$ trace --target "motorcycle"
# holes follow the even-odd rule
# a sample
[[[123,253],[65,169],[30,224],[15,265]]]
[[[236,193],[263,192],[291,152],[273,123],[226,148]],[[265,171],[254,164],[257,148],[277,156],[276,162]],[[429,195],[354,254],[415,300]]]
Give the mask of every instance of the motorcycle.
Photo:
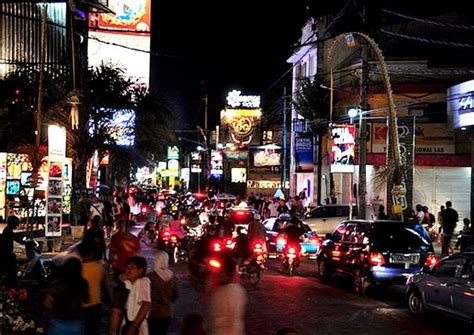
[[[289,245],[287,244],[283,250],[283,253],[281,257],[281,264],[280,269],[286,269],[288,272],[290,276],[292,276],[294,272],[294,271],[299,265],[300,261],[300,257],[299,246],[293,245]]]
[[[179,240],[176,235],[171,235],[167,245],[168,253],[169,253],[172,264],[176,264],[181,261],[182,262],[186,262],[188,257],[187,258],[187,253],[182,246],[182,241]]]
[[[264,268],[265,257],[264,256],[263,247],[261,243],[256,243],[253,247],[253,251],[252,256],[245,260],[239,267],[239,273],[241,278],[248,280],[253,286],[257,286],[259,284],[261,277],[261,273]]]
[[[45,257],[41,255],[42,243],[39,242],[31,238],[27,239],[26,236],[23,240],[25,244],[26,259],[17,261],[17,278],[26,280],[31,279],[35,280],[41,284],[46,284],[52,280],[53,272],[55,268],[55,265],[51,257]]]

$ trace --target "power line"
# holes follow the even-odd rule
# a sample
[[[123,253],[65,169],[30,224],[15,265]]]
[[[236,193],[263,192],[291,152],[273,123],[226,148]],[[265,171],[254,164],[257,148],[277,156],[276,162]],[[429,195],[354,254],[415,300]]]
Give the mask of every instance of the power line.
[[[381,9],[382,11],[383,12],[396,16],[408,19],[415,21],[438,26],[440,27],[453,28],[468,30],[474,30],[474,26],[458,24],[449,23],[433,20],[421,18],[397,12],[392,11],[385,9]]]
[[[427,38],[417,37],[415,36],[398,33],[397,33],[383,29],[380,29],[381,32],[385,34],[402,38],[416,41],[425,43],[441,45],[448,46],[460,47],[465,48],[474,48],[474,45],[466,43],[452,42],[437,40]]]
[[[184,58],[182,57],[174,56],[170,55],[157,53],[146,50],[136,48],[120,44],[112,42],[104,41],[96,37],[90,36],[87,38],[98,41],[99,43],[116,46],[119,47],[131,50],[145,53],[149,54],[153,56],[163,57],[174,58]]]

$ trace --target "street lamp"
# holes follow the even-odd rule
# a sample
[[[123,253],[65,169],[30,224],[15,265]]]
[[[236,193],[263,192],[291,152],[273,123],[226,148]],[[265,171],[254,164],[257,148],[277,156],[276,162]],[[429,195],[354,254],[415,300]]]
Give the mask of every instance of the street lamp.
[[[363,115],[369,112],[368,111],[364,111],[359,107],[353,107],[348,110],[348,115],[350,118],[350,123],[352,124],[355,117],[359,117],[358,135],[359,151],[359,174],[358,193],[358,197],[357,201],[358,205],[358,216],[365,219],[366,213],[365,209],[366,203],[366,148],[367,144],[366,139],[366,124]],[[351,201],[351,212],[352,210],[352,199]],[[352,180],[351,182],[351,189],[352,187]]]

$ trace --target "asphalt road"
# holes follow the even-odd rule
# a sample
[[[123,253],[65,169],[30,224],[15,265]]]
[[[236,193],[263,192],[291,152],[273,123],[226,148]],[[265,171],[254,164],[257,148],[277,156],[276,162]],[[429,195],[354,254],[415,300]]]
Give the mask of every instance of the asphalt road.
[[[351,281],[341,276],[335,276],[326,281],[320,280],[316,275],[316,263],[305,259],[292,277],[277,271],[279,265],[277,260],[272,259],[267,262],[268,270],[266,270],[259,286],[255,288],[244,281],[242,283],[247,290],[248,298],[245,321],[247,334],[272,335],[281,327],[295,327],[300,335],[335,334],[381,334],[385,335],[418,334],[473,334],[466,325],[442,315],[436,314],[429,315],[426,319],[416,319],[409,314],[404,298],[404,288],[397,286],[389,287],[379,286],[367,296],[351,293]],[[197,312],[208,318],[208,303],[209,293],[198,286],[190,279],[187,264],[179,264],[171,267],[179,279],[180,296],[175,305],[175,313],[169,334],[179,334],[181,320],[186,313]],[[28,302],[28,316],[45,325],[47,316],[41,305],[43,295],[39,287],[31,286]],[[151,268],[155,251],[154,245],[142,241],[142,253],[148,260]],[[101,334],[107,334],[108,314],[108,306],[104,305]]]
[[[465,325],[442,315],[431,315],[422,320],[416,319],[409,314],[404,299],[404,288],[399,286],[388,287],[380,286],[367,296],[351,293],[351,281],[341,276],[335,276],[327,281],[322,281],[315,275],[316,267],[315,261],[305,260],[293,277],[278,272],[279,263],[276,259],[267,261],[268,269],[265,273],[259,286],[255,288],[248,283],[241,281],[248,293],[248,301],[245,319],[247,334],[274,334],[281,327],[295,327],[300,335],[332,334],[381,334],[385,335],[396,334],[472,334]],[[178,277],[181,294],[175,306],[175,316],[170,330],[170,334],[179,334],[180,321],[185,314],[192,312],[200,312],[207,318],[208,292],[204,292],[195,286],[188,276],[187,264],[179,264],[172,267]],[[144,242],[144,253],[151,262],[153,250]]]

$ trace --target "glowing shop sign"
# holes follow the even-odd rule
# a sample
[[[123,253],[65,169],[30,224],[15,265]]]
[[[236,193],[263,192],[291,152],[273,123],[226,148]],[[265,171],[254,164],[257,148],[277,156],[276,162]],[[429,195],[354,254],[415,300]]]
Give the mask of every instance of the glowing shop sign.
[[[239,107],[256,108],[260,107],[260,96],[241,96],[241,91],[234,90],[230,92],[229,92],[227,97],[226,99],[229,105],[233,107]]]

